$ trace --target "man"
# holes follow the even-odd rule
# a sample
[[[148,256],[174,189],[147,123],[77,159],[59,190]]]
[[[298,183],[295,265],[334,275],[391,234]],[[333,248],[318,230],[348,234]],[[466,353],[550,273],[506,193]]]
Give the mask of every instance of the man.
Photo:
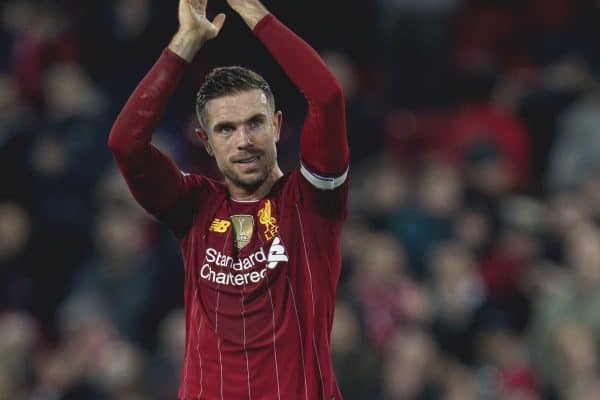
[[[179,394],[180,399],[342,399],[332,369],[329,345],[337,283],[340,271],[340,235],[346,211],[348,158],[344,102],[340,86],[315,51],[274,17],[258,0],[227,0],[308,100],[308,112],[301,135],[301,164],[285,176],[278,165],[276,147],[282,122],[282,112],[276,111],[271,88],[258,74],[241,67],[217,68],[208,75],[198,94],[197,109],[200,126],[199,133],[209,154],[214,157],[224,177],[224,184],[206,177],[182,172],[163,154],[150,144],[151,135],[185,68],[205,42],[217,36],[226,18],[221,13],[210,22],[206,17],[206,0],[179,0],[179,29],[159,59],[132,94],[116,121],[110,134],[109,147],[134,196],[144,208],[168,225],[179,238],[185,269],[186,347]]]

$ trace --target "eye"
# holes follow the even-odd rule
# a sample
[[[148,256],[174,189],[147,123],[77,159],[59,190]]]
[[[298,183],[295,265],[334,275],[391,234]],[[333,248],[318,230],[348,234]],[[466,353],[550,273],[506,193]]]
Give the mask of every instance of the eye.
[[[252,129],[256,129],[260,127],[264,122],[264,118],[258,116],[251,119],[250,120],[248,124],[251,130]]]
[[[230,134],[234,132],[235,131],[235,127],[233,125],[229,124],[223,124],[215,127],[215,132],[221,134]]]

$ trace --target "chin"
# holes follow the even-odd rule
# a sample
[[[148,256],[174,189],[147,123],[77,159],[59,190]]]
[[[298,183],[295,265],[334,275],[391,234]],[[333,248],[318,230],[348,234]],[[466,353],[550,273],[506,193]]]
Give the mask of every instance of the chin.
[[[265,182],[266,178],[264,177],[255,177],[257,178],[252,178],[239,181],[240,185],[247,188],[256,189],[262,185]]]
[[[266,180],[266,175],[261,175],[259,176],[249,176],[241,177],[239,176],[229,177],[229,180],[237,186],[241,187],[249,191],[253,191],[259,188]]]

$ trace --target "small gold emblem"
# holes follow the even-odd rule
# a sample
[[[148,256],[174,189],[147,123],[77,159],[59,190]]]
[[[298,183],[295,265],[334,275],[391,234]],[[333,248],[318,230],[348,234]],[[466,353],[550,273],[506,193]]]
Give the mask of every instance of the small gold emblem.
[[[209,231],[211,231],[219,233],[223,233],[227,231],[231,224],[231,222],[227,220],[224,220],[216,218],[212,222],[209,228]]]
[[[264,234],[266,239],[269,240],[273,239],[278,233],[278,229],[277,222],[276,218],[272,216],[272,209],[270,200],[266,200],[263,208],[258,211],[258,216],[260,224],[264,225]]]
[[[232,215],[231,219],[233,223],[233,229],[235,233],[235,246],[240,249],[247,245],[250,241],[252,237],[253,231],[253,215]]]

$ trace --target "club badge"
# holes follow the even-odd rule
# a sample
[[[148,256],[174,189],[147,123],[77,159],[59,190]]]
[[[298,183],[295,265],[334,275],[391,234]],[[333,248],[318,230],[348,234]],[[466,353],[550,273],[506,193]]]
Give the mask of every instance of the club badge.
[[[258,212],[258,216],[260,224],[264,226],[264,233],[266,240],[271,240],[277,235],[278,231],[277,221],[275,217],[272,216],[272,208],[270,200],[266,200],[263,207]]]

